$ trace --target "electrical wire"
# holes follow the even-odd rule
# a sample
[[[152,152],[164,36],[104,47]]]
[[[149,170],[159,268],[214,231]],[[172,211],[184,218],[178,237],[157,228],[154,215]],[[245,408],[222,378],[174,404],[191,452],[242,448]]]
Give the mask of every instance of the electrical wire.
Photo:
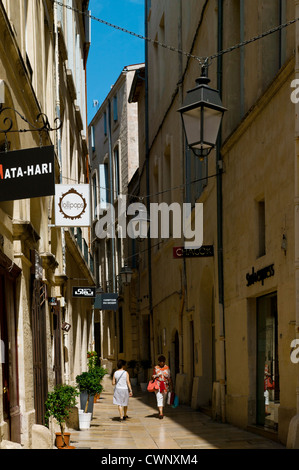
[[[187,183],[176,186],[163,190],[160,191],[156,193],[148,194],[150,195],[139,196],[135,194],[129,194],[131,193],[124,194],[124,196],[133,197],[141,201],[145,200],[145,199],[160,195],[177,189],[183,189],[188,186],[211,178],[217,177],[220,173],[217,173],[210,175],[190,181],[187,182]],[[96,188],[111,192],[115,191],[114,190],[110,188],[106,187],[103,187],[98,184],[96,184]],[[74,184],[79,184],[76,179],[64,176],[61,177],[64,179],[66,179],[70,181],[74,181],[76,183]]]
[[[69,5],[65,5],[63,2],[56,0],[52,0],[53,4],[58,5],[82,15],[88,17],[93,20],[101,23],[107,26],[130,35],[139,39],[149,42],[153,44],[177,53],[184,55],[189,58],[195,59],[202,65],[207,65],[210,61],[235,50],[245,46],[258,40],[282,30],[295,23],[299,21],[299,17],[293,19],[289,21],[272,28],[271,29],[249,39],[229,47],[209,56],[203,57],[197,56],[193,54],[189,53],[177,48],[134,32],[99,18],[93,15],[88,11],[82,11]]]

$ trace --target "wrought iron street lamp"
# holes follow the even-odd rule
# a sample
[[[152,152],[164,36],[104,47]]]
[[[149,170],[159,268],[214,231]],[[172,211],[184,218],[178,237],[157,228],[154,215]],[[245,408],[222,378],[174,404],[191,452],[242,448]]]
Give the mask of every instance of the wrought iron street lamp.
[[[208,86],[210,80],[206,74],[206,67],[202,66],[202,76],[196,80],[197,86],[189,91],[181,108],[178,110],[181,114],[188,145],[195,155],[201,158],[207,157],[216,144],[217,139],[224,112],[227,110],[222,104],[219,91]]]
[[[131,268],[126,265],[125,266],[121,268],[120,273],[121,277],[122,285],[128,285],[130,284],[133,272]]]

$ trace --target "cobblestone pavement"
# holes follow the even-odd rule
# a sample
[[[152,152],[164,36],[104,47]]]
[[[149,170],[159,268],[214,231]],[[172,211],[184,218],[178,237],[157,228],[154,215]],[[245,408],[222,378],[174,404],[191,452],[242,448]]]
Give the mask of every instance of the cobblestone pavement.
[[[134,396],[130,398],[128,412],[129,419],[123,422],[119,421],[118,408],[112,403],[113,389],[111,382],[111,378],[107,376],[104,380],[104,390],[99,401],[94,404],[94,411],[90,429],[78,431],[71,430],[71,444],[78,449],[192,449],[282,449],[286,448],[278,443],[234,426],[213,421],[210,417],[203,413],[196,411],[185,405],[180,405],[174,409],[170,406],[166,406],[164,419],[158,419],[158,412],[153,394],[146,392],[141,392],[140,387],[133,388]]]

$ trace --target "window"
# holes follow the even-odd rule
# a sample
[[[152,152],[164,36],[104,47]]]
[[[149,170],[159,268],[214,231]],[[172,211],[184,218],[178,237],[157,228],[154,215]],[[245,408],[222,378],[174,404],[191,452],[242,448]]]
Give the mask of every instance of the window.
[[[99,186],[100,192],[99,190],[100,198],[100,208],[105,209],[107,208],[107,204],[109,201],[108,177],[108,165],[106,164],[100,164],[99,167]]]
[[[208,182],[208,157],[206,157],[202,160],[195,156],[191,150],[187,147],[186,152],[186,202],[194,206],[195,202],[198,200],[202,193]]]
[[[123,353],[124,351],[124,336],[123,319],[123,314],[122,307],[120,307],[119,310],[119,347],[119,353]]]
[[[277,418],[280,401],[278,341],[278,321],[277,298],[277,292],[265,296],[257,298],[257,339],[256,343],[257,347],[257,357],[256,406],[256,418],[257,424],[277,430],[278,425]]]
[[[258,244],[258,257],[264,256],[266,253],[266,234],[265,213],[265,202],[266,201],[262,200],[258,202],[258,237],[259,235]]]
[[[104,112],[104,118],[103,116],[104,124],[104,134],[106,137],[107,133],[107,114],[108,113]]]
[[[97,182],[96,175],[94,175],[92,179],[93,197],[93,203],[94,215],[94,219],[98,218],[97,217]]]
[[[90,145],[92,149],[93,153],[95,150],[95,133],[94,126],[91,126],[90,141]]]
[[[118,101],[117,96],[116,94],[113,98],[113,116],[114,122],[117,122],[118,118]]]
[[[116,199],[120,193],[120,182],[119,155],[119,151],[118,146],[114,151],[114,195]]]

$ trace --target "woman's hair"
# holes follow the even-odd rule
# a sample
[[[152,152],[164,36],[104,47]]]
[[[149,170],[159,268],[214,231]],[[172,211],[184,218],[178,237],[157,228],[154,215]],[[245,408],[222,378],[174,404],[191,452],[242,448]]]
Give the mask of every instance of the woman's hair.
[[[164,355],[160,355],[158,358],[158,362],[165,362],[166,360],[165,356]]]
[[[126,361],[121,359],[117,362],[117,368],[120,369],[124,366],[126,365]]]

